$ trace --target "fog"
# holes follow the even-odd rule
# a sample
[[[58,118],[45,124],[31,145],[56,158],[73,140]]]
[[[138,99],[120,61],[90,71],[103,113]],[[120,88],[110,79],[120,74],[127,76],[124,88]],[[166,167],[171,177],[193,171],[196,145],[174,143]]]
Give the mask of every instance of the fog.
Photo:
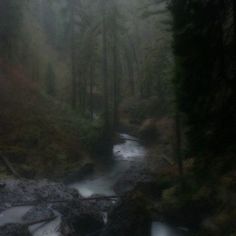
[[[0,215],[0,236],[133,236],[140,236],[235,235],[235,231],[236,135],[235,123],[236,111],[235,95],[236,55],[236,1],[222,0],[0,0]]]

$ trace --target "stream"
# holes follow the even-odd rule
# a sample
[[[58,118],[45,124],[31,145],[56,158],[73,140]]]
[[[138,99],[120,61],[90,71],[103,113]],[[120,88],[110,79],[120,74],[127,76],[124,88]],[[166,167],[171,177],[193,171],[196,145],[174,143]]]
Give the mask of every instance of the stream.
[[[146,162],[145,158],[146,154],[146,150],[135,137],[133,137],[127,134],[120,134],[120,138],[124,141],[121,143],[115,144],[113,148],[113,156],[114,164],[105,173],[94,176],[90,176],[85,180],[69,184],[69,187],[76,189],[84,198],[89,197],[97,195],[106,196],[112,196],[116,195],[114,188],[115,183],[132,168],[137,168],[137,170],[141,169],[146,166]],[[29,229],[30,233],[34,236],[62,236],[58,233],[58,229],[61,223],[61,217],[58,212],[54,211],[54,212],[57,217],[52,221],[48,223],[42,223],[30,226]],[[0,213],[0,227],[9,223],[23,223],[23,217],[33,206],[26,206],[24,207],[14,207]],[[179,236],[183,235],[181,230],[175,229],[164,224],[159,222],[152,222],[151,227],[151,236]],[[104,222],[107,223],[107,214],[105,211],[104,216]]]
[[[116,195],[113,188],[115,183],[132,167],[145,166],[145,159],[146,151],[144,147],[140,144],[136,138],[126,134],[120,134],[120,138],[124,140],[124,143],[114,145],[113,150],[113,164],[111,168],[104,173],[95,177],[90,177],[86,180],[71,184],[69,187],[76,188],[83,197],[90,197],[93,195],[100,195],[107,196]]]

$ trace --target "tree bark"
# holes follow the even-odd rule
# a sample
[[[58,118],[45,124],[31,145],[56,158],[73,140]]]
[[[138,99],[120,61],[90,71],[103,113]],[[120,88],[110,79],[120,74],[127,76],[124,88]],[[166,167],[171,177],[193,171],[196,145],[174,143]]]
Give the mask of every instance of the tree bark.
[[[233,1],[233,17],[234,31],[234,58],[235,56],[234,60],[236,61],[236,1],[234,0]]]
[[[70,17],[70,39],[71,61],[71,70],[72,82],[71,87],[72,85],[71,96],[71,105],[73,109],[76,109],[77,101],[77,77],[76,60],[76,56],[75,37],[75,19],[74,1],[72,0],[69,1]]]
[[[51,204],[64,203],[76,201],[95,201],[93,200],[100,201],[108,200],[106,201],[120,199],[121,197],[122,196],[117,196],[115,195],[113,196],[105,196],[95,197],[81,198],[77,200],[48,200],[42,201],[28,201],[15,203],[11,205],[8,209],[14,207],[32,206],[38,205],[42,203]],[[4,202],[4,204],[9,204],[9,202]]]
[[[181,148],[182,143],[181,136],[181,125],[180,114],[178,110],[177,109],[175,116],[175,130],[176,134],[175,147],[175,151],[176,159],[178,167],[179,173],[181,180],[182,182],[183,180],[183,173],[184,175],[183,166],[183,162]]]
[[[118,66],[118,59],[117,36],[117,22],[116,15],[114,15],[114,20],[113,43],[113,91],[114,89],[113,94],[114,98],[113,99],[113,126],[115,126],[117,125],[119,120],[118,115],[119,98],[118,97],[118,70],[117,72]]]
[[[125,50],[125,51],[127,62],[128,75],[129,89],[132,97],[133,96],[135,95],[135,89],[134,74],[134,70],[133,66],[132,57],[130,54],[128,46],[127,46]]]
[[[108,93],[108,69],[107,50],[107,26],[106,17],[107,13],[106,6],[107,8],[106,0],[103,0],[103,36],[102,34],[103,42],[103,85],[104,95],[103,99],[104,113],[104,130],[106,134],[110,129],[109,112]]]
[[[90,116],[91,120],[93,120],[94,114],[94,99],[93,95],[94,81],[94,70],[93,61],[90,66],[90,69],[89,78],[90,76],[89,80],[90,78],[89,85],[89,104]]]

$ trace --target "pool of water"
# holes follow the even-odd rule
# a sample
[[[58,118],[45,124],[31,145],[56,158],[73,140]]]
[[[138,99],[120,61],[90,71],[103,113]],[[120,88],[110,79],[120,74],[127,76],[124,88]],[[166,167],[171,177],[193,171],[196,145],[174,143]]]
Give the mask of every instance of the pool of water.
[[[84,197],[89,197],[96,194],[103,195],[107,196],[114,195],[113,187],[117,180],[121,177],[124,172],[128,170],[131,165],[134,165],[134,162],[139,163],[145,162],[145,158],[146,152],[145,148],[143,147],[135,137],[125,134],[120,134],[120,138],[124,140],[124,143],[114,145],[113,150],[113,154],[112,158],[114,159],[114,163],[112,167],[108,171],[102,175],[99,175],[90,179],[74,183],[69,186],[78,190],[80,194]]]

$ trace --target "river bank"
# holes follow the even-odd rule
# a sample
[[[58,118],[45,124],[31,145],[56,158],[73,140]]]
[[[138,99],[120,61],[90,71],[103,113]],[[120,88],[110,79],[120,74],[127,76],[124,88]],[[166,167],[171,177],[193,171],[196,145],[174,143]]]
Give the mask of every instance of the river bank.
[[[137,138],[122,133],[120,137],[123,141],[113,146],[113,164],[107,172],[102,174],[92,171],[91,165],[84,173],[84,178],[67,181],[67,186],[60,183],[53,183],[46,180],[42,181],[6,180],[1,184],[1,213],[0,222],[2,235],[12,235],[20,229],[21,235],[23,231],[27,232],[25,235],[29,234],[34,235],[49,235],[76,235],[76,233],[82,235],[88,235],[93,232],[96,235],[110,236],[115,228],[116,235],[130,235],[130,233],[138,235],[135,231],[143,235],[159,235],[151,232],[155,226],[152,226],[153,204],[147,197],[148,192],[153,199],[161,194],[159,188],[153,188],[155,183],[153,176],[148,173],[146,162],[146,150],[139,142]],[[44,221],[41,225],[29,227],[32,224],[39,221]],[[118,199],[110,199],[105,197],[114,195]],[[14,225],[14,227],[8,227],[9,224]],[[34,233],[32,229],[38,228]],[[33,206],[29,204],[34,202]]]

